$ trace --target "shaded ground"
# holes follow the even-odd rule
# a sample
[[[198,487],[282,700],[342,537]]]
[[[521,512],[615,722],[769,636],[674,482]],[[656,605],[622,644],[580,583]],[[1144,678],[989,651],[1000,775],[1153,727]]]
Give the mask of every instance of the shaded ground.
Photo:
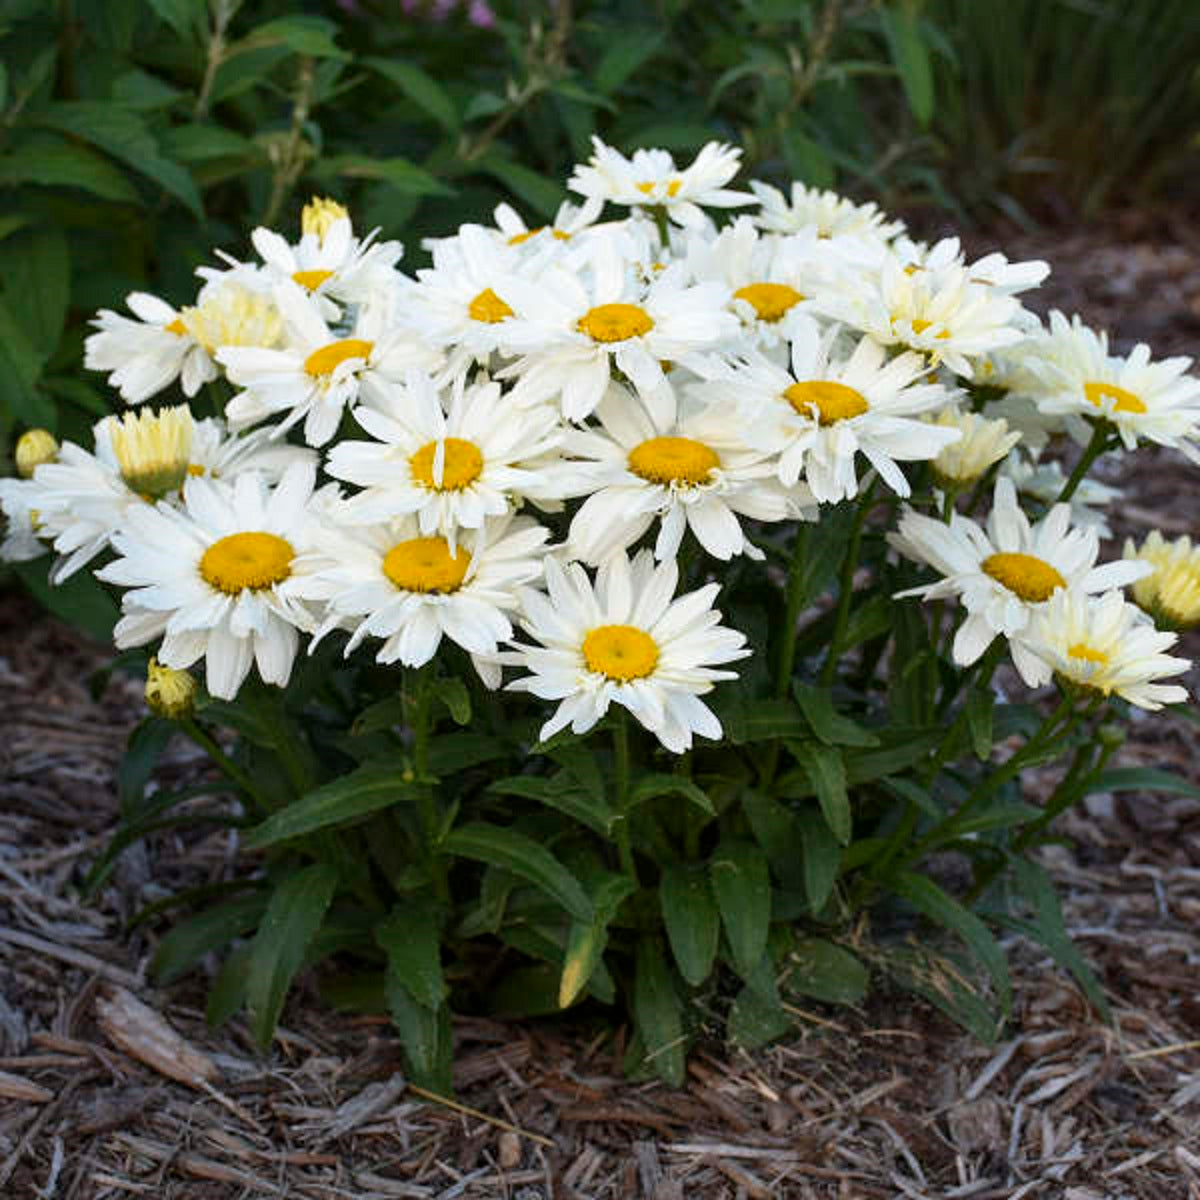
[[[129,915],[173,889],[222,878],[233,858],[224,834],[183,844],[173,836],[128,852],[94,904],[78,904],[78,884],[114,823],[116,770],[126,732],[142,711],[137,687],[117,676],[96,701],[86,678],[106,657],[14,596],[0,599],[0,1197],[87,1200],[145,1195],[160,1200],[224,1200],[258,1196],[553,1200],[932,1197],[1094,1200],[1200,1198],[1200,801],[1185,796],[1099,795],[1063,823],[1069,842],[1045,853],[1066,902],[1067,927],[1102,979],[1114,1011],[1111,1027],[1094,1019],[1073,987],[1029,944],[1012,943],[1018,1010],[1006,1042],[982,1047],[923,1005],[881,997],[864,1010],[798,1010],[795,1037],[762,1054],[724,1059],[714,1047],[695,1055],[684,1092],[620,1078],[621,1039],[581,1025],[459,1023],[455,1107],[404,1086],[398,1045],[385,1022],[334,1016],[309,992],[293,998],[270,1056],[259,1056],[238,1020],[215,1033],[204,1025],[202,980],[156,990],[143,976],[157,937],[153,926],[124,933]],[[1115,252],[1111,232],[1005,245],[1016,257],[1040,255],[1055,261],[1050,301],[1173,354],[1200,348],[1200,256],[1196,242],[1151,240],[1170,224],[1153,224]],[[1166,453],[1138,456],[1120,529],[1199,533],[1200,473]],[[1137,723],[1120,762],[1197,771],[1192,727],[1149,716]],[[168,782],[202,770],[189,745],[176,743],[164,768]]]

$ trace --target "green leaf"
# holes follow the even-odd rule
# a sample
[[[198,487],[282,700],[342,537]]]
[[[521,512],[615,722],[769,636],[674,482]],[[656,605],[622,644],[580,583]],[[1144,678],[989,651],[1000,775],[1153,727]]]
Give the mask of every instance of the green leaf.
[[[803,742],[788,741],[788,748],[803,768],[814,788],[825,820],[839,843],[846,846],[852,837],[853,823],[850,803],[847,791],[846,773],[841,753],[835,748],[807,741]]]
[[[414,1080],[418,1085],[447,1096],[452,1089],[452,1039],[448,1008],[444,1004],[433,1011],[417,1001],[393,972],[387,971],[385,985],[388,1007],[400,1035]]]
[[[782,1036],[792,1028],[793,1020],[784,1009],[777,994],[773,996],[764,995],[761,990],[747,985],[739,993],[730,1011],[727,1029],[729,1039],[745,1050],[755,1050]]]
[[[569,931],[560,982],[558,1000],[560,1009],[569,1007],[588,985],[602,962],[602,957],[608,941],[608,928],[622,902],[636,890],[636,883],[626,876],[606,873],[591,893],[596,915],[590,923],[574,921]]]
[[[634,807],[655,798],[668,795],[678,795],[687,800],[708,816],[715,817],[716,813],[711,801],[705,792],[691,780],[683,776],[664,773],[651,773],[640,777],[630,796],[630,808]]]
[[[404,800],[414,800],[420,791],[414,781],[405,779],[394,765],[366,764],[301,797],[286,807],[275,812],[259,825],[247,832],[243,844],[248,849],[258,849],[308,834],[316,830],[352,821]]]
[[[176,730],[174,723],[159,717],[151,716],[142,720],[131,732],[117,771],[118,795],[123,818],[128,819],[140,808],[147,783],[163,752]]]
[[[880,745],[880,740],[874,733],[836,711],[831,690],[797,679],[793,683],[793,694],[817,739],[827,745],[839,745],[873,747]]]
[[[709,865],[711,884],[716,897],[721,917],[737,969],[744,979],[751,973],[761,958],[767,943],[771,914],[771,894],[768,867],[763,853],[755,844],[726,839],[714,852]]]
[[[232,1018],[245,1002],[248,966],[253,948],[252,943],[245,943],[235,948],[225,959],[209,990],[205,1012],[206,1020],[211,1027],[219,1027]]]
[[[869,980],[868,971],[858,958],[842,947],[821,939],[806,939],[798,942],[789,958],[790,969],[787,975],[785,985],[805,995],[830,1003],[849,1005],[858,1004],[865,998]]]
[[[847,750],[843,755],[847,785],[851,787],[888,775],[900,773],[922,759],[940,743],[944,731],[903,730],[892,728],[887,731],[886,740],[892,742],[877,749]]]
[[[166,108],[183,95],[180,90],[169,85],[157,77],[144,71],[135,69],[120,75],[112,84],[112,100],[115,104],[142,111],[153,111]]]
[[[836,169],[829,151],[805,131],[798,123],[793,122],[784,130],[783,149],[788,168],[796,177],[811,186],[821,188],[831,187],[836,181]]]
[[[682,1087],[685,1077],[685,1040],[683,1032],[681,1001],[661,948],[647,935],[638,940],[633,1005],[635,1024],[645,1046],[644,1064],[670,1086]]]
[[[59,585],[51,585],[47,580],[45,563],[40,560],[12,564],[12,568],[37,601],[51,613],[86,633],[98,642],[111,644],[112,630],[118,616],[118,609],[109,595],[89,571],[81,570]],[[6,348],[3,335],[3,321],[0,319],[0,368],[4,361]],[[0,375],[0,401],[5,395],[3,380]],[[39,421],[26,421],[30,424],[46,424]]]
[[[128,164],[162,186],[169,193],[182,202],[197,219],[203,219],[202,203],[195,182],[184,168],[162,156],[156,143],[142,119],[131,111],[104,101],[56,101],[38,112],[36,118],[40,124],[83,139]]]
[[[1011,1006],[1011,983],[1004,955],[994,938],[982,921],[925,876],[909,872],[902,872],[890,878],[891,889],[928,918],[957,934],[967,945],[985,967],[992,979],[1003,1010],[1007,1014]]]
[[[34,218],[28,214],[14,213],[0,217],[0,240],[4,240],[18,230],[27,226]]]
[[[594,915],[593,905],[579,882],[555,856],[539,842],[510,828],[482,823],[472,823],[452,831],[440,842],[443,853],[470,858],[509,870],[534,884],[558,901],[564,910],[577,920],[590,923]]]
[[[223,947],[235,938],[255,928],[259,923],[267,907],[267,897],[259,891],[211,908],[176,924],[165,934],[156,951],[151,967],[152,974],[161,986],[167,986],[182,976],[207,954]]]
[[[39,357],[44,360],[52,354],[58,345],[65,323],[70,293],[70,267],[66,240],[60,228],[44,227],[19,234],[11,239],[5,249],[4,292],[13,313],[21,323]]]
[[[207,0],[149,0],[150,6],[163,22],[168,24],[180,38],[186,41],[197,41],[207,26],[208,14]]]
[[[476,163],[478,169],[496,178],[518,197],[543,216],[553,219],[564,198],[561,186],[525,167],[496,153],[492,153],[479,158]]]
[[[534,800],[564,813],[602,836],[607,836],[611,833],[616,813],[602,796],[598,801],[594,795],[580,787],[573,776],[564,771],[550,777],[521,775],[499,780],[489,785],[489,791],[505,795],[512,795]]]
[[[469,691],[462,680],[457,678],[437,678],[432,685],[434,692],[446,706],[453,720],[460,726],[468,725],[471,717],[471,703]]]
[[[800,827],[804,845],[803,862],[804,889],[813,914],[819,914],[827,903],[839,874],[841,863],[841,853],[837,840],[825,822],[816,819],[814,813],[814,819],[802,822]]]
[[[956,828],[956,835],[960,836],[1013,827],[1042,817],[1044,809],[1018,802],[997,804],[969,818]]]
[[[804,737],[808,731],[807,724],[797,706],[788,700],[765,699],[747,702],[731,688],[727,697],[717,693],[716,704],[727,738],[735,744],[742,744],[788,737]]]
[[[995,704],[995,693],[989,688],[974,687],[969,693],[965,707],[965,713],[974,753],[981,762],[986,762],[991,753],[993,742],[993,719]]]
[[[395,906],[390,917],[378,923],[374,929],[374,939],[387,956],[388,969],[418,1003],[431,1010],[436,1009],[443,1003],[445,993],[440,950],[441,909],[431,898],[407,896]]]
[[[432,775],[439,778],[488,762],[507,757],[511,752],[511,747],[499,738],[475,732],[454,732],[433,738],[429,747],[428,767]]]
[[[454,195],[454,190],[405,157],[375,158],[360,154],[344,154],[324,159],[310,169],[310,174],[316,179],[328,182],[339,176],[380,181],[398,192],[408,195]]]
[[[326,913],[338,883],[338,870],[329,864],[317,863],[291,874],[273,892],[254,940],[248,964],[246,997],[252,1033],[259,1046],[265,1049],[271,1041],[287,992]]]
[[[263,150],[259,144],[233,131],[216,126],[203,124],[189,124],[171,127],[163,132],[161,139],[162,150],[168,156],[185,163],[202,162],[225,158],[235,158],[250,161],[255,161],[263,158]]]
[[[661,50],[666,35],[660,30],[649,27],[634,27],[618,31],[606,38],[606,48],[592,75],[592,81],[597,90],[605,95],[612,95],[648,60]]]
[[[707,874],[701,867],[675,865],[664,868],[659,890],[660,905],[669,941],[680,973],[691,986],[698,986],[706,980],[711,972],[718,946],[720,930],[720,917]]]
[[[803,886],[803,868],[805,853],[800,821],[790,809],[760,792],[748,788],[742,795],[742,805],[756,840],[766,853],[773,870],[786,887],[797,890]]]
[[[1176,774],[1162,769],[1146,767],[1109,768],[1102,772],[1088,787],[1088,793],[1104,792],[1135,791],[1162,792],[1200,798],[1200,787]]]
[[[448,133],[455,134],[462,124],[453,101],[440,83],[416,64],[369,56],[361,60],[361,64],[374,70],[396,85],[408,98],[441,125]]]
[[[53,134],[45,133],[27,137],[11,152],[0,157],[0,184],[34,184],[42,186],[63,186],[79,188],[106,200],[137,204],[142,201],[139,193],[122,172],[107,159],[84,145],[68,141]]]
[[[335,22],[315,16],[295,15],[270,21],[254,29],[246,36],[228,47],[225,56],[227,60],[251,51],[282,46],[296,54],[310,57],[347,59],[351,56],[335,44],[333,38],[339,29]]]
[[[879,13],[892,60],[898,70],[910,110],[920,126],[927,127],[932,119],[934,107],[934,82],[929,53],[920,33],[918,12],[914,6],[893,4],[881,6]]]

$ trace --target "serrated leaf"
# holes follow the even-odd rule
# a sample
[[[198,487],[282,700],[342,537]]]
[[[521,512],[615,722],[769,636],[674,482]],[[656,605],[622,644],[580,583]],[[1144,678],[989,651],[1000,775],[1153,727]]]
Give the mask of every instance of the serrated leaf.
[[[769,874],[765,857],[760,848],[750,843],[728,839],[718,847],[711,858],[709,868],[711,882],[736,968],[744,979],[752,972],[761,958],[768,939],[771,914],[771,896]]]
[[[840,750],[813,742],[798,742],[788,741],[788,748],[803,768],[813,786],[825,820],[838,842],[845,846],[852,838],[853,822],[847,787],[845,768]]]
[[[415,800],[420,792],[415,781],[405,779],[394,765],[367,764],[301,797],[281,810],[277,811],[245,835],[244,844],[247,849],[259,849],[308,834],[321,829],[355,820],[404,800]]]
[[[647,935],[638,941],[633,1007],[635,1023],[645,1048],[645,1065],[670,1086],[681,1087],[685,1077],[685,1044],[682,1021],[682,1004],[661,948]]]
[[[167,986],[187,972],[206,954],[222,948],[235,938],[255,928],[259,923],[267,907],[267,897],[262,893],[256,892],[208,909],[172,926],[160,942],[151,965],[152,974],[160,985]]]
[[[374,70],[398,86],[410,100],[423,110],[450,133],[456,133],[461,124],[455,104],[448,93],[431,75],[415,64],[370,56],[361,60],[361,64]]]
[[[309,944],[316,934],[332,900],[338,881],[338,870],[329,864],[317,863],[291,874],[273,892],[254,940],[247,968],[246,1002],[250,1013],[251,1029],[258,1045],[265,1049],[271,1041],[288,990],[305,957]]]
[[[803,886],[804,843],[801,832],[801,822],[793,812],[782,804],[757,791],[747,789],[742,796],[742,805],[756,840],[766,853],[776,875],[786,887],[797,889]]]
[[[705,792],[691,780],[683,776],[665,773],[651,773],[639,777],[630,797],[631,808],[661,796],[676,795],[683,797],[708,816],[715,817],[716,813],[711,801]]]
[[[577,879],[545,846],[511,828],[481,823],[472,823],[451,831],[441,842],[443,853],[470,858],[509,870],[539,887],[558,902],[564,910],[577,920],[590,923],[594,915],[593,905]]]
[[[660,906],[669,941],[681,974],[691,986],[698,986],[706,980],[711,972],[719,942],[720,916],[705,869],[692,866],[673,865],[664,868],[659,890]]]
[[[828,1003],[851,1005],[859,1003],[865,998],[869,980],[868,971],[858,958],[842,947],[821,939],[806,939],[798,942],[789,958],[789,968],[784,986]]]
[[[374,939],[387,956],[388,969],[418,1003],[433,1011],[442,1004],[445,991],[440,950],[441,913],[438,905],[432,899],[408,896],[396,905],[389,917],[375,926]]]
[[[12,151],[0,157],[0,184],[33,184],[43,186],[62,186],[79,188],[103,199],[119,202],[141,204],[141,198],[137,190],[120,170],[106,158],[83,145],[70,142],[53,134],[46,133],[26,137]]]

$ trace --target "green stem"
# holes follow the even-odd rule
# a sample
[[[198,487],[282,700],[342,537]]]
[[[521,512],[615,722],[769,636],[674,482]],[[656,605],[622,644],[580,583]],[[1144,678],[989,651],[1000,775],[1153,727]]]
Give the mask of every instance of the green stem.
[[[830,686],[834,680],[839,656],[848,626],[853,593],[853,582],[858,563],[862,535],[867,515],[871,507],[872,484],[865,491],[859,499],[850,534],[849,542],[840,575],[839,596],[834,628],[819,680],[822,686]]]
[[[316,66],[311,56],[300,57],[290,126],[287,138],[274,163],[272,190],[260,224],[269,228],[273,225],[288,194],[303,170],[305,159],[301,151],[303,128],[309,116]]]
[[[437,849],[441,834],[439,809],[432,779],[429,772],[429,749],[432,701],[431,675],[435,668],[432,662],[409,673],[409,679],[414,682],[412,701],[413,760],[418,790],[417,803],[429,866],[435,889],[440,897],[448,898],[449,893],[446,866]]]
[[[1109,443],[1110,432],[1108,424],[1102,420],[1096,422],[1091,439],[1083,454],[1056,499],[1056,503],[1063,503],[1070,500],[1092,464],[1105,450]]]
[[[614,829],[622,871],[637,884],[638,878],[632,848],[629,814],[630,790],[630,755],[628,721],[626,711],[618,706],[613,734],[613,742],[617,808],[617,817]]]
[[[789,693],[796,652],[796,627],[801,607],[805,599],[803,586],[808,546],[807,529],[802,527],[796,531],[786,590],[786,607],[775,684],[775,697],[784,698]]]
[[[202,749],[225,776],[250,798],[261,813],[269,813],[273,808],[264,798],[248,775],[229,758],[214,739],[202,729],[193,717],[183,717],[178,722],[180,730]]]
[[[213,9],[213,26],[208,44],[205,71],[197,98],[193,113],[193,120],[202,121],[207,116],[211,92],[217,72],[224,60],[226,47],[225,34],[235,6],[230,0],[218,0]]]

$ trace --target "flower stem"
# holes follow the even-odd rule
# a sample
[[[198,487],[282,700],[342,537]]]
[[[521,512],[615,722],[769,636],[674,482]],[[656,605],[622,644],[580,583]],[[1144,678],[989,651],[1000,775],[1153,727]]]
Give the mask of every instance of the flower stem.
[[[430,872],[438,895],[448,899],[449,892],[445,863],[437,849],[441,834],[440,814],[434,789],[435,780],[429,774],[429,744],[431,729],[432,673],[434,669],[432,662],[409,673],[409,677],[414,683],[412,702],[413,706],[411,724],[414,739],[413,750],[414,769],[418,791],[417,796],[418,807]]]
[[[261,813],[272,812],[273,806],[267,802],[248,775],[231,760],[220,747],[216,740],[203,730],[193,717],[182,717],[178,722],[180,730],[202,749],[225,776],[252,800]]]
[[[634,883],[638,882],[637,870],[633,855],[629,817],[630,795],[630,756],[628,720],[625,710],[618,706],[616,712],[616,721],[613,731],[613,741],[617,810],[617,816],[614,829],[621,869]]]
[[[873,489],[869,487],[860,498],[851,529],[846,553],[840,575],[839,596],[834,629],[820,676],[821,686],[830,686],[834,680],[839,656],[848,626],[853,593],[853,582],[858,563],[861,540],[867,514],[871,506],[871,493]]]
[[[1070,500],[1092,464],[1108,447],[1110,435],[1109,426],[1103,421],[1096,421],[1091,439],[1084,452],[1056,499],[1056,503],[1063,503]]]

